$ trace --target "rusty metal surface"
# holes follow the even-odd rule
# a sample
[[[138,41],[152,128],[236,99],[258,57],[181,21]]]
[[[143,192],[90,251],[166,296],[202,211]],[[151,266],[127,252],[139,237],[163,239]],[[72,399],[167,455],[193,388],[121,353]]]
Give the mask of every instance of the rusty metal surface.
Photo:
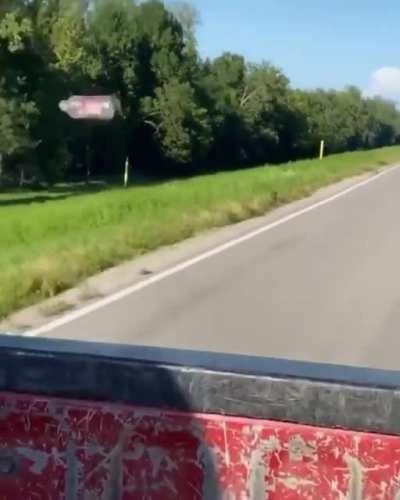
[[[144,408],[27,396],[2,393],[0,397],[0,500],[201,500],[293,500],[297,499],[342,500],[397,500],[400,496],[400,438],[241,418],[159,411]]]
[[[59,397],[123,403],[165,409],[289,421],[303,424],[400,435],[400,373],[396,372],[304,363],[273,359],[126,346],[4,337],[0,341],[0,390],[16,393],[31,393]]]

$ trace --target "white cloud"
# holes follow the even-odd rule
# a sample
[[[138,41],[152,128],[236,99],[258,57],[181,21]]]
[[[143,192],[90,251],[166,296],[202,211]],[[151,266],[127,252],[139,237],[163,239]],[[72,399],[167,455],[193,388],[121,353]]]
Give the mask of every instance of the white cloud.
[[[380,96],[395,101],[400,105],[400,67],[396,67],[383,67],[377,70],[372,74],[368,85],[364,93],[367,96]]]

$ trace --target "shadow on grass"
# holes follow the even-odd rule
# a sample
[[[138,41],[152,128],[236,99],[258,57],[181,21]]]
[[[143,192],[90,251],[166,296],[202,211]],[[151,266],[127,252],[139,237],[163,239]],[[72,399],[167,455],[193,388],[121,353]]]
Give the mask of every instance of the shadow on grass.
[[[75,192],[74,194],[55,196],[31,196],[24,198],[19,197],[17,198],[4,199],[0,199],[0,207],[27,205],[37,203],[44,203],[48,201],[62,200],[77,195]]]
[[[122,189],[123,187],[120,177],[109,177],[107,178],[98,179],[88,182],[79,180],[75,181],[59,183],[52,186],[37,186],[18,188],[0,189],[0,208],[4,207],[45,203],[51,201],[64,200],[76,196],[80,196],[118,189]],[[154,186],[167,183],[173,180],[186,179],[190,176],[175,177],[161,176],[156,177],[137,174],[130,178],[129,188],[136,187]]]
[[[65,183],[48,187],[31,189],[27,188],[0,191],[0,207],[16,206],[40,203],[45,203],[49,201],[65,200],[72,197],[92,194],[114,188],[115,186],[107,184],[103,182],[95,182],[87,184],[80,182],[74,183]]]

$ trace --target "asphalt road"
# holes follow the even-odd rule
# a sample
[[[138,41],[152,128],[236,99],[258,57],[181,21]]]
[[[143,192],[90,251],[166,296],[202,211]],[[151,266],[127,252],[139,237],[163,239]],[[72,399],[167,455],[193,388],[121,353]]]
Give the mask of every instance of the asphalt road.
[[[116,301],[48,332],[45,336],[94,340],[250,354],[391,369],[399,369],[400,362],[400,169],[398,168],[347,194],[299,215],[251,238],[183,268]]]

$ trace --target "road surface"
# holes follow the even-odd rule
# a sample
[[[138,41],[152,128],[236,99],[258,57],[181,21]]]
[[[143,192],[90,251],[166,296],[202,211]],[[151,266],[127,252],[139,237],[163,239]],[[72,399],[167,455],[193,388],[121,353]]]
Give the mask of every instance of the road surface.
[[[311,208],[259,233],[173,271],[162,279],[151,277],[152,282],[119,299],[49,331],[44,336],[93,340],[227,352],[392,369],[399,369],[400,362],[400,168],[396,168],[343,195]]]

